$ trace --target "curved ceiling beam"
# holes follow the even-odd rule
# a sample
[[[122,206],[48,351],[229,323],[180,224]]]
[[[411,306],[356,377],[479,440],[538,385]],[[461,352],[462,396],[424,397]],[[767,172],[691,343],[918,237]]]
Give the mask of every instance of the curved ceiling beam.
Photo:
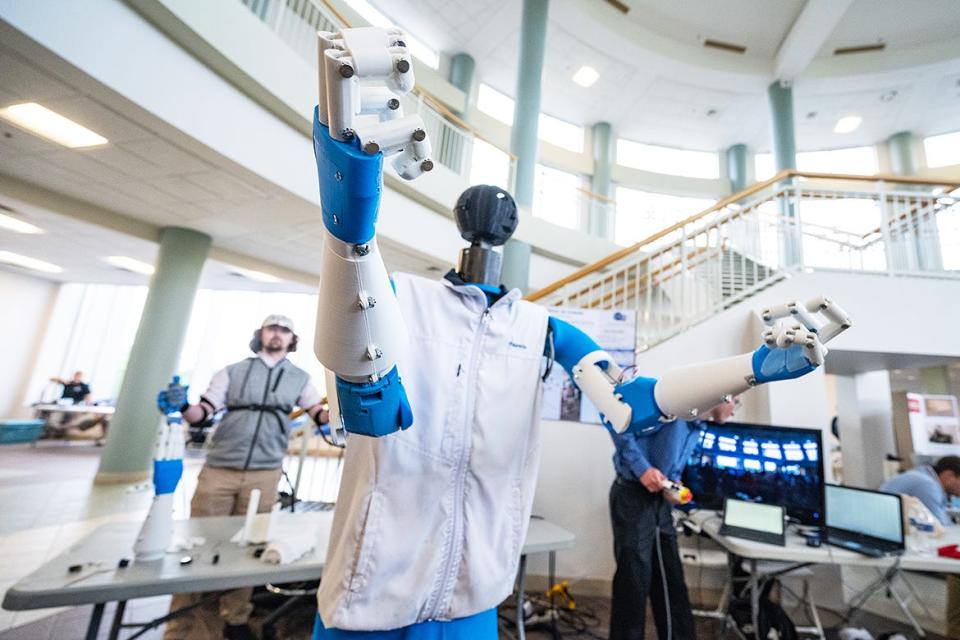
[[[782,42],[775,58],[775,80],[792,81],[806,70],[840,22],[853,0],[808,0]]]

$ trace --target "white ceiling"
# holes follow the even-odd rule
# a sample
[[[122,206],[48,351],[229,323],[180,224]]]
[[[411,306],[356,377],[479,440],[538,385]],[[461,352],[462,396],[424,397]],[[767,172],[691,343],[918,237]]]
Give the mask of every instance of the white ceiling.
[[[775,56],[806,4],[831,0],[681,0],[624,0],[632,8],[625,16],[601,0],[551,0],[542,92],[542,111],[582,125],[609,120],[622,137],[659,144],[699,149],[719,149],[741,142],[761,150],[769,147],[769,116],[765,89],[774,80]],[[838,24],[823,25],[822,43],[809,71],[795,80],[798,145],[802,150],[873,144],[903,129],[926,135],[960,129],[960,3],[956,0],[854,0]],[[371,0],[383,12],[445,55],[465,51],[475,57],[480,80],[509,95],[515,94],[521,2],[514,0]],[[585,63],[600,71],[600,80],[589,90],[576,86],[570,76]],[[861,114],[865,122],[855,133],[840,135],[831,131],[840,115]],[[887,43],[884,53],[832,56],[835,48],[877,43]],[[743,55],[703,48],[704,37],[747,46]],[[887,103],[879,98],[892,90],[897,95]]]
[[[188,227],[212,235],[214,247],[266,265],[300,273],[300,283],[280,285],[280,289],[298,288],[320,272],[317,256],[322,239],[320,206],[303,200],[226,160],[221,162],[199,157],[174,137],[154,133],[145,114],[142,122],[121,115],[96,98],[110,89],[90,84],[93,80],[58,77],[30,61],[30,51],[14,50],[0,43],[0,105],[37,101],[110,139],[108,145],[86,149],[67,149],[0,120],[0,173],[103,209],[108,214],[158,228],[172,225]],[[106,255],[125,255],[149,262],[155,258],[156,244],[94,224],[71,220],[71,211],[52,211],[0,192],[0,202],[17,210],[27,220],[47,230],[45,235],[25,236],[0,229],[0,247],[59,264],[67,270],[51,279],[98,282],[141,283],[147,279],[118,270],[101,260]],[[448,267],[413,249],[385,241],[381,242],[388,268],[423,274]],[[204,285],[221,288],[278,288],[250,282],[230,275],[226,265],[213,261],[204,272]],[[132,105],[126,114],[139,111]]]

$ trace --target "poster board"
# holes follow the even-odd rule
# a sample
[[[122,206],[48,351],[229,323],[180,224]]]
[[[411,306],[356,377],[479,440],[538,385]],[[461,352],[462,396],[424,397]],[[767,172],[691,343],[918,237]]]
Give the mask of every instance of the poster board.
[[[946,455],[957,455],[960,451],[960,415],[957,398],[951,395],[929,395],[913,393],[906,393],[905,395],[912,453],[924,456],[938,457]]]
[[[553,307],[549,309],[551,315],[567,322],[582,330],[594,339],[603,350],[607,351],[623,370],[635,365],[636,323],[636,312],[631,310],[590,310],[560,307]],[[582,394],[559,364],[555,364],[544,385],[542,419],[570,421],[600,424],[599,412],[591,401]]]

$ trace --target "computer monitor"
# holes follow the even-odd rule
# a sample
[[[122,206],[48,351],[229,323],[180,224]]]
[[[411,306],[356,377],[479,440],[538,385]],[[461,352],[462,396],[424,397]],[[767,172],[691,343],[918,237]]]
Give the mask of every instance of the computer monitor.
[[[699,442],[684,471],[683,482],[693,491],[693,508],[721,509],[725,497],[784,506],[788,516],[806,525],[822,526],[824,480],[821,431],[813,429],[732,423],[718,424],[707,422],[699,435]]]
[[[876,491],[828,484],[825,490],[825,518],[828,538],[837,537],[894,551],[904,549],[904,539],[902,501],[900,495]]]

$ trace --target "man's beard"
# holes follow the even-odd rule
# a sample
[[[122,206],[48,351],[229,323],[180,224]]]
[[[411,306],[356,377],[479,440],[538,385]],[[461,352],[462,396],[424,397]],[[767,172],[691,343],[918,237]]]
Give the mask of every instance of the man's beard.
[[[285,351],[281,341],[277,339],[273,339],[268,343],[264,345],[264,350],[271,354]]]

